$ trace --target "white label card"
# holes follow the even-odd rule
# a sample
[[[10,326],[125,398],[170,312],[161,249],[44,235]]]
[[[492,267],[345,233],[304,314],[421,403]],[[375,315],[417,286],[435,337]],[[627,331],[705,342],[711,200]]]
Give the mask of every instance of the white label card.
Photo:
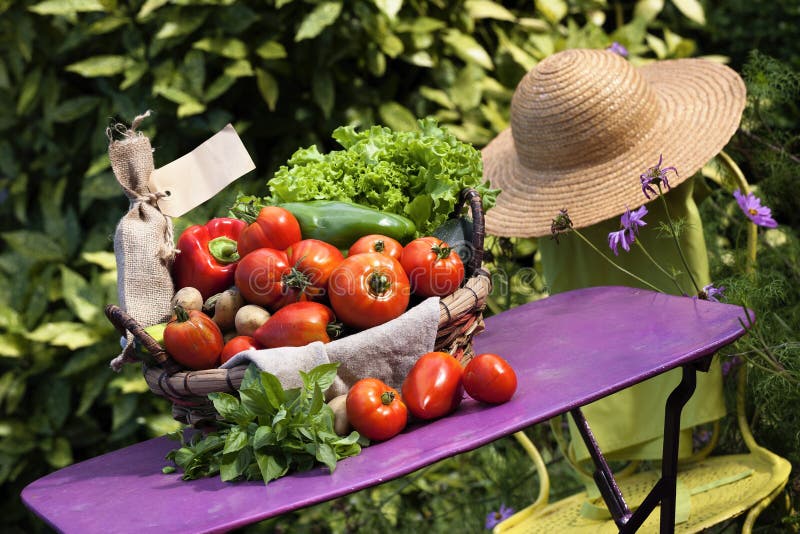
[[[255,165],[233,126],[229,124],[220,131],[189,153],[170,163],[152,171],[149,187],[152,192],[163,192],[168,195],[158,201],[159,207],[164,214],[173,217],[179,217],[213,197],[225,187],[243,175],[255,169]]]

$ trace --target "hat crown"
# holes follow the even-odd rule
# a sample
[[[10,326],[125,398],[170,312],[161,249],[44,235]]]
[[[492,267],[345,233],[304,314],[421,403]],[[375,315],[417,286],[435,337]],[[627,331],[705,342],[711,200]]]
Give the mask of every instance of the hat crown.
[[[656,94],[640,73],[623,58],[608,50],[565,50],[542,61],[520,81],[513,96],[511,108],[511,129],[517,154],[522,165],[533,170],[557,170],[591,165],[610,160],[630,150],[645,140],[656,130],[660,106]]]

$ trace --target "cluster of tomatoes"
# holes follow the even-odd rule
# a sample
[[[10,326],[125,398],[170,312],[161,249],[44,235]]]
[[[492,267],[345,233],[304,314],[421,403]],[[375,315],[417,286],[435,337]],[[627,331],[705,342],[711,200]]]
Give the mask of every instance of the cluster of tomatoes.
[[[345,328],[355,331],[372,327],[394,319],[407,310],[412,293],[423,297],[448,295],[454,292],[464,280],[465,270],[459,255],[437,237],[420,237],[404,246],[391,237],[373,234],[361,237],[351,245],[346,255],[335,246],[317,239],[303,239],[298,221],[288,210],[275,206],[263,207],[256,220],[249,225],[234,219],[214,219],[202,227],[192,227],[182,234],[177,247],[182,250],[175,267],[175,278],[180,287],[200,288],[203,299],[209,298],[209,294],[234,285],[245,303],[261,307],[272,316],[252,332],[251,345],[256,348],[302,346],[315,341],[328,342]],[[203,328],[168,325],[165,334],[167,349],[178,362],[195,369],[209,368],[219,364],[222,336],[199,313],[189,312],[186,316],[178,315],[172,322],[196,324]],[[167,332],[172,334],[174,350],[170,350]],[[249,348],[244,341],[235,348]]]
[[[355,383],[349,390],[346,400],[346,412],[349,423],[361,434],[372,440],[386,440],[401,432],[407,424],[410,415],[420,420],[430,420],[444,416],[454,411],[462,401],[464,391],[476,401],[492,404],[498,404],[510,400],[516,390],[517,380],[514,370],[504,359],[495,354],[487,353],[476,356],[464,367],[451,355],[441,352],[429,352],[420,357],[404,379],[400,393],[376,378],[365,378]]]

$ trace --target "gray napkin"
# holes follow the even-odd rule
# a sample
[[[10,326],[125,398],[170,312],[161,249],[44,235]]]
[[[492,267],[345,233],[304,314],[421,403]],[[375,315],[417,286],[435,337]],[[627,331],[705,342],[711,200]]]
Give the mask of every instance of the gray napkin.
[[[434,349],[439,320],[439,298],[432,296],[394,320],[326,344],[315,342],[305,346],[243,351],[220,367],[228,368],[253,362],[262,370],[276,375],[285,389],[303,386],[298,371],[308,371],[322,363],[339,362],[338,377],[325,396],[329,399],[345,393],[358,379],[370,377],[381,379],[392,387],[399,389],[407,373],[421,355]]]

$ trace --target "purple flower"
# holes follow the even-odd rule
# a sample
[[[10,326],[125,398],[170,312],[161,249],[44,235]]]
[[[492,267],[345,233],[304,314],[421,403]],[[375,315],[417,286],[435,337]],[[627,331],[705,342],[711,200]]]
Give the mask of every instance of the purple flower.
[[[632,211],[626,208],[625,212],[620,218],[621,228],[619,231],[608,233],[609,246],[616,256],[618,254],[618,249],[620,245],[626,251],[630,251],[630,245],[634,242],[639,229],[647,224],[642,218],[649,212],[645,206],[641,206],[639,209]]]
[[[514,514],[514,510],[510,507],[506,507],[505,504],[501,504],[499,511],[490,512],[486,517],[485,526],[486,530],[491,530],[501,522],[508,518]]]
[[[761,200],[751,192],[744,196],[738,188],[732,193],[741,209],[750,220],[756,225],[768,228],[776,228],[778,225],[771,215],[771,208],[761,205]]]
[[[630,235],[627,229],[624,228],[618,231],[609,233],[608,236],[609,247],[611,248],[615,255],[618,255],[618,247],[621,246],[626,252],[630,251],[630,246],[635,240],[632,235]]]
[[[636,210],[632,211],[626,208],[626,212],[621,217],[621,224],[623,228],[630,231],[632,237],[638,234],[638,228],[648,225],[642,218],[649,213],[646,206],[642,206]]]
[[[706,300],[719,303],[719,299],[724,297],[725,286],[721,286],[717,289],[713,284],[709,284],[704,286],[700,292],[693,298],[695,299]]]
[[[704,286],[702,291],[706,294],[707,300],[715,302],[719,302],[719,298],[724,297],[725,286],[721,286],[718,288],[714,287],[713,284],[709,284]]]
[[[650,167],[645,173],[640,175],[641,186],[643,193],[647,199],[651,198],[648,191],[657,197],[658,193],[653,185],[657,187],[662,183],[668,191],[671,188],[667,179],[667,171],[674,171],[676,176],[678,175],[677,169],[671,166],[661,169],[661,165],[663,160],[663,154],[660,154],[659,161],[654,167]]]
[[[627,49],[623,45],[618,42],[615,41],[605,49],[626,58],[627,58],[629,54]]]

